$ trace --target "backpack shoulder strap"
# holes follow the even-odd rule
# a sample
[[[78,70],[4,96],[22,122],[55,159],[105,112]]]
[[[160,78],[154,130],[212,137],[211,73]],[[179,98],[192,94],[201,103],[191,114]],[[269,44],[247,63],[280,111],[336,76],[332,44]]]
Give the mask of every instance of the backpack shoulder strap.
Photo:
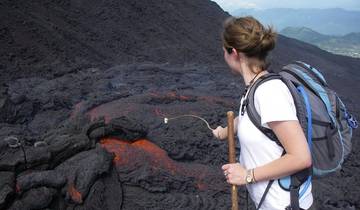
[[[269,138],[275,142],[280,146],[282,147],[282,145],[281,144],[272,130],[262,126],[261,123],[261,119],[255,107],[254,100],[254,95],[257,88],[262,84],[267,81],[269,81],[275,79],[281,79],[281,75],[273,73],[269,73],[262,76],[258,79],[255,82],[251,87],[244,101],[249,118],[258,129]]]
[[[282,147],[281,144],[272,130],[262,126],[261,123],[261,119],[255,107],[254,98],[255,92],[259,85],[267,81],[275,79],[280,79],[288,88],[293,98],[296,110],[297,117],[302,128],[305,134],[307,131],[307,127],[306,114],[307,116],[306,110],[304,106],[304,100],[299,94],[297,88],[298,84],[296,84],[289,80],[283,77],[281,74],[270,73],[258,78],[250,89],[244,102],[242,102],[246,104],[246,110],[248,114],[249,118],[253,123],[262,133]]]

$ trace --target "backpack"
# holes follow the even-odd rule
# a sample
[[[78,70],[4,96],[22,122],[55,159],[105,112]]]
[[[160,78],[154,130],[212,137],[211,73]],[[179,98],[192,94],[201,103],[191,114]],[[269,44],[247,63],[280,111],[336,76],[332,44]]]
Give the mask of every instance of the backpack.
[[[278,74],[270,73],[262,76],[250,87],[249,92],[243,102],[242,113],[245,107],[250,119],[257,128],[269,138],[282,147],[281,144],[272,130],[261,126],[261,119],[255,108],[254,101],[254,94],[258,86],[267,81],[274,79],[279,79],[286,84],[289,89],[294,101],[299,122],[305,134],[312,157],[312,166],[288,177],[283,178],[278,180],[280,186],[285,190],[290,191],[290,197],[291,205],[285,209],[299,209],[299,198],[305,193],[311,182],[312,176],[319,177],[323,177],[340,169],[343,162],[351,150],[352,129],[357,128],[358,124],[356,120],[347,110],[344,104],[334,91],[328,85],[323,75],[315,68],[301,61],[297,61],[284,67]],[[274,180],[270,180],[268,185],[262,197],[257,209],[260,208]],[[300,187],[303,183],[304,186],[300,192]]]

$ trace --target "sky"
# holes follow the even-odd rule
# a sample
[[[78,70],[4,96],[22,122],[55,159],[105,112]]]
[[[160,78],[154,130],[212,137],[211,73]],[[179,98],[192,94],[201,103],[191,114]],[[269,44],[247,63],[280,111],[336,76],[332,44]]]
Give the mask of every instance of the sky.
[[[231,12],[237,9],[242,8],[268,9],[271,8],[341,8],[349,10],[355,10],[360,11],[360,0],[211,0],[216,2],[226,11]]]

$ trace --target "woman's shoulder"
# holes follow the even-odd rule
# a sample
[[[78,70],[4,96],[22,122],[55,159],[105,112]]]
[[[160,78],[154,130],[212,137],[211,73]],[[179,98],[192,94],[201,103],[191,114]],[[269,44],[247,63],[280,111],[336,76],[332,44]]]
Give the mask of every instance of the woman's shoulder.
[[[255,90],[254,101],[254,105],[261,118],[261,122],[263,126],[267,126],[266,123],[274,121],[282,121],[295,120],[297,119],[296,114],[296,110],[293,98],[288,88],[285,83],[278,79],[273,79],[275,80],[270,80],[265,82],[258,86],[259,87]]]
[[[255,91],[255,97],[265,95],[270,96],[268,95],[275,96],[283,95],[287,96],[291,96],[290,92],[288,88],[285,83],[284,83],[279,79],[274,79],[264,82],[257,87]]]

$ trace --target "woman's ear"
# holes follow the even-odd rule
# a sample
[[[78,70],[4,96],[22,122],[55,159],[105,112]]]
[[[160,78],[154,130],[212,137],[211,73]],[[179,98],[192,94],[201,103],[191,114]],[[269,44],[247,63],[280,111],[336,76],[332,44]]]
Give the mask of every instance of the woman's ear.
[[[237,56],[238,56],[239,53],[238,52],[235,48],[232,48],[232,53]]]
[[[244,58],[245,54],[239,51],[234,48],[233,49],[233,53],[231,53],[239,59],[237,60],[244,60]]]
[[[234,48],[228,48],[226,49],[228,53],[228,54],[232,54],[236,56],[238,55],[238,51]]]
[[[239,60],[245,60],[245,54],[241,52],[236,51],[236,54]]]

